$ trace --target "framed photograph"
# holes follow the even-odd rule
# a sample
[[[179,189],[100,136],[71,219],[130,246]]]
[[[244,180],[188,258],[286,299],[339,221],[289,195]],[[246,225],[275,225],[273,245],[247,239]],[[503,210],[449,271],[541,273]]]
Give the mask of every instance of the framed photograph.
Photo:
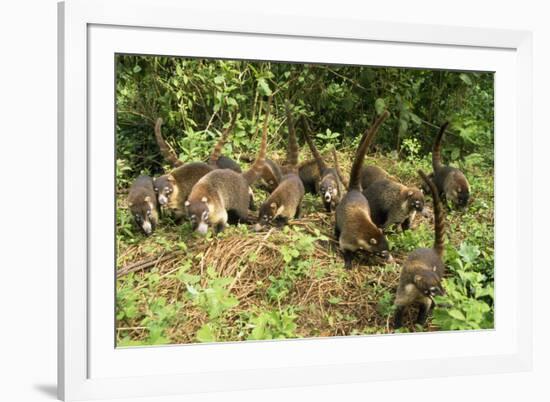
[[[148,2],[71,0],[59,4],[59,397],[65,400],[159,396],[174,394],[529,370],[531,366],[531,189],[531,34],[527,32],[345,20],[325,20],[294,16],[215,13],[186,7],[176,0]]]

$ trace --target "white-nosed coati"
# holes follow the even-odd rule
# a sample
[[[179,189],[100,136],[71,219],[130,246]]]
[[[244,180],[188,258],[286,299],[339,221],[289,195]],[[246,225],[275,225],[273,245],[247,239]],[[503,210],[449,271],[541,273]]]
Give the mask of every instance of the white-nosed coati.
[[[371,212],[371,218],[376,225],[384,229],[393,224],[401,225],[403,231],[408,230],[417,212],[422,212],[424,207],[424,198],[423,194],[418,188],[412,187],[408,187],[397,182],[388,179],[376,180],[362,192],[369,201]]]
[[[232,129],[236,121],[236,114],[228,127],[222,134],[211,154],[209,163],[199,162],[193,162],[185,164],[176,158],[175,154],[169,150],[168,146],[164,141],[161,133],[162,119],[158,118],[155,128],[155,133],[161,152],[170,163],[178,166],[170,172],[155,179],[154,182],[154,189],[157,194],[159,204],[170,212],[177,221],[186,215],[184,205],[194,185],[205,175],[215,169],[224,169],[226,160],[236,163],[229,158],[223,158],[220,154],[229,133]],[[240,168],[237,164],[236,168],[229,169],[240,172]]]
[[[339,203],[344,193],[344,187],[337,169],[328,167],[327,165],[318,151],[310,135],[310,130],[306,119],[304,117],[302,120],[304,130],[303,133],[305,139],[311,151],[318,168],[320,176],[317,187],[325,208],[329,212],[333,211]]]
[[[358,250],[364,250],[390,259],[387,241],[383,233],[371,219],[369,203],[362,192],[360,173],[366,151],[383,121],[388,117],[389,113],[385,111],[374,123],[372,127],[363,134],[351,169],[348,191],[336,209],[336,215],[335,234],[344,256],[345,268],[351,268],[353,255]]]
[[[377,166],[371,165],[363,166],[361,172],[361,183],[363,191],[364,191],[372,184],[376,181],[381,180],[389,179],[390,180],[397,181],[391,176],[383,169]]]
[[[315,195],[319,193],[319,183],[320,173],[319,168],[315,160],[310,160],[304,162],[299,165],[298,169],[298,173],[301,180],[304,186],[306,192]]]
[[[228,157],[221,155],[221,152],[228,135],[233,129],[237,119],[235,114],[232,119],[227,129],[223,131],[207,163],[215,166],[214,167],[222,169],[230,169],[240,173],[241,169],[237,162]],[[155,125],[155,137],[161,153],[166,160],[175,168],[185,165],[184,162],[178,159],[175,152],[173,150],[165,141],[161,133],[161,129],[163,122],[162,118],[158,118]]]
[[[298,148],[293,120],[291,115],[290,106],[287,100],[285,104],[289,137],[288,143],[287,166],[285,167],[288,173],[283,176],[279,184],[276,188],[261,206],[259,212],[259,221],[256,227],[256,231],[260,229],[264,226],[272,223],[278,226],[283,226],[288,223],[288,219],[298,218],[300,214],[300,207],[305,191],[301,180],[297,173],[298,153]]]
[[[260,148],[256,159],[248,171],[241,174],[228,169],[220,169],[214,170],[202,177],[193,187],[185,205],[187,209],[187,214],[191,221],[193,229],[205,235],[210,225],[216,233],[222,231],[231,217],[233,222],[248,222],[248,210],[250,203],[250,185],[260,177],[262,169],[265,163],[265,158],[267,143],[267,136],[269,116],[272,97],[269,97]]]
[[[445,269],[443,260],[445,227],[444,218],[440,198],[435,185],[423,172],[419,171],[421,178],[433,192],[434,210],[434,224],[435,238],[433,248],[419,248],[409,254],[402,269],[395,300],[396,310],[394,321],[394,328],[402,327],[402,320],[404,309],[408,306],[418,302],[420,307],[416,322],[420,325],[424,324],[428,313],[433,304],[433,296],[445,294],[441,284]]]
[[[462,208],[467,206],[470,194],[469,184],[464,174],[459,169],[449,166],[443,165],[441,161],[441,144],[442,138],[450,122],[445,122],[441,127],[435,139],[432,154],[433,176],[433,181],[437,188],[440,196],[443,197],[446,203],[450,202],[455,206]]]
[[[158,223],[158,206],[153,185],[153,178],[143,175],[138,177],[130,187],[128,198],[128,207],[133,217],[135,222],[146,235],[151,235]]]

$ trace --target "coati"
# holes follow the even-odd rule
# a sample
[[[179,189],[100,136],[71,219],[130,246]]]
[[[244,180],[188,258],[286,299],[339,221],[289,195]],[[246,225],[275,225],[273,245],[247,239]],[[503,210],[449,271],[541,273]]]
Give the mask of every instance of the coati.
[[[248,171],[240,174],[229,169],[219,169],[211,171],[203,177],[194,185],[186,202],[187,214],[191,222],[193,229],[202,234],[206,234],[209,226],[217,233],[222,231],[230,218],[237,222],[248,222],[248,209],[250,202],[250,185],[260,177],[262,169],[265,163],[265,158],[267,143],[267,136],[269,116],[272,97],[269,97],[263,129],[260,149],[256,159]]]
[[[320,177],[317,185],[319,193],[322,198],[323,204],[327,212],[330,212],[334,210],[342,198],[344,191],[344,187],[336,168],[329,168],[318,151],[313,141],[310,136],[310,130],[306,119],[304,117],[302,121],[304,129],[303,135],[311,151],[318,168]]]
[[[151,235],[155,229],[158,223],[158,206],[153,185],[153,180],[151,177],[144,175],[140,175],[130,187],[128,198],[128,207],[133,217],[135,222],[147,236]]]
[[[214,149],[207,163],[213,165],[216,167],[222,169],[230,169],[240,173],[241,169],[237,162],[228,157],[221,155],[221,151],[229,133],[234,127],[236,120],[236,116],[234,116],[228,128],[223,132]],[[156,122],[155,127],[155,137],[161,153],[165,159],[169,162],[172,167],[176,168],[184,165],[184,162],[178,159],[175,153],[165,141],[162,135],[161,130],[163,122],[162,118],[159,117]]]
[[[372,184],[376,181],[381,180],[389,179],[390,180],[397,181],[391,176],[383,169],[379,167],[372,165],[363,166],[361,172],[361,183],[363,191],[364,191]]]
[[[441,144],[442,138],[450,122],[445,122],[441,127],[435,139],[432,154],[433,176],[433,181],[439,193],[440,197],[444,198],[446,205],[450,202],[455,206],[462,208],[467,206],[470,194],[469,184],[464,174],[459,169],[449,166],[443,165],[441,161]]]
[[[319,193],[319,187],[318,187],[320,175],[319,168],[315,160],[311,160],[303,162],[299,165],[298,169],[298,173],[301,180],[304,186],[306,192],[315,195]]]
[[[371,210],[371,217],[374,223],[379,227],[384,229],[393,224],[401,225],[402,230],[404,231],[410,228],[411,223],[417,212],[422,212],[424,208],[424,197],[422,192],[418,189],[414,187],[407,187],[395,181],[386,179],[376,181],[366,188],[363,192],[369,203]]]
[[[349,269],[352,265],[352,257],[357,250],[362,250],[382,256],[389,259],[388,243],[383,233],[374,223],[371,218],[369,203],[361,190],[360,173],[366,151],[383,121],[388,117],[389,113],[385,111],[374,123],[372,127],[363,134],[351,169],[349,182],[348,191],[336,208],[336,215],[335,234],[344,257],[345,268]]]
[[[213,166],[202,162],[191,162],[178,167],[166,174],[159,177],[154,180],[154,191],[157,193],[159,205],[169,211],[176,220],[179,220],[185,216],[185,211],[184,204],[190,194],[193,187],[201,178],[215,169]]]
[[[172,165],[178,166],[170,172],[155,179],[154,182],[154,189],[157,194],[159,204],[170,212],[177,221],[185,216],[185,211],[184,204],[188,197],[193,187],[201,177],[218,168],[223,169],[226,165],[224,161],[229,160],[234,163],[230,158],[223,158],[220,154],[227,136],[234,126],[236,120],[236,116],[234,116],[229,126],[222,134],[210,156],[210,163],[198,162],[193,162],[185,164],[181,161],[177,159],[174,153],[170,151],[161,134],[162,118],[157,119],[155,129],[155,133],[161,152]],[[241,172],[237,164],[235,171]],[[253,206],[252,199],[250,204]]]
[[[444,275],[445,267],[443,262],[445,227],[443,212],[439,195],[435,185],[422,170],[417,171],[422,179],[432,191],[434,206],[434,226],[435,238],[433,248],[419,248],[410,253],[404,263],[401,273],[395,300],[396,310],[394,321],[394,327],[399,329],[402,325],[402,320],[404,309],[414,303],[418,303],[420,307],[416,322],[421,325],[425,323],[428,312],[434,306],[433,296],[445,294],[440,281]]]
[[[295,131],[294,123],[291,114],[288,100],[285,104],[289,137],[287,155],[287,164],[286,168],[288,173],[283,176],[279,184],[276,188],[261,206],[259,212],[259,221],[255,228],[257,230],[261,229],[264,225],[274,224],[278,226],[283,226],[288,223],[288,219],[299,218],[300,214],[300,206],[305,192],[303,184],[297,173],[298,153],[298,148]]]

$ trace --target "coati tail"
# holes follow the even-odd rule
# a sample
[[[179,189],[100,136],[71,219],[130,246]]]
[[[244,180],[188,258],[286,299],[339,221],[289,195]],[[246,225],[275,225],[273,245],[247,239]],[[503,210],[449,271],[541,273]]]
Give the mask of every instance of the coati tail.
[[[163,119],[159,117],[156,122],[155,127],[155,137],[161,153],[164,158],[175,168],[183,165],[184,163],[178,159],[175,153],[164,140],[161,133],[161,127],[163,123]]]
[[[256,159],[252,166],[243,175],[248,184],[250,185],[260,177],[265,163],[267,143],[267,138],[268,124],[272,99],[271,95],[268,100],[263,128],[260,150]]]
[[[221,155],[222,150],[225,143],[230,132],[232,132],[236,123],[237,117],[237,113],[231,117],[230,125],[223,131],[221,136],[215,146],[208,161],[210,165],[216,165],[218,160]]]
[[[433,148],[432,153],[432,163],[434,172],[442,167],[441,156],[441,144],[442,138],[450,122],[445,122],[441,127],[435,139]]]
[[[340,180],[347,189],[348,186],[348,182],[346,181],[342,172],[339,165],[337,154],[335,147],[332,147],[331,151],[332,153],[335,168]]]
[[[389,116],[389,113],[386,109],[375,121],[371,128],[365,131],[360,141],[360,144],[357,150],[350,174],[350,178],[348,188],[349,190],[356,189],[361,191],[361,169],[363,165],[364,157],[369,146],[377,132],[380,126]]]
[[[295,170],[298,163],[298,155],[299,151],[297,141],[295,130],[294,122],[292,117],[290,108],[291,108],[290,104],[287,99],[285,102],[285,109],[289,134],[288,146],[287,155],[287,162],[291,169]]]
[[[303,135],[310,149],[319,169],[320,174],[322,175],[322,172],[328,168],[322,157],[318,151],[310,135],[311,131],[308,123],[305,117],[302,120],[304,131]]]
[[[435,233],[434,248],[439,256],[442,258],[444,253],[444,246],[445,242],[444,238],[445,234],[445,224],[442,205],[441,206],[441,201],[436,187],[432,180],[429,179],[425,173],[421,170],[419,170],[418,173],[426,184],[430,189],[433,198],[434,206],[434,231]]]

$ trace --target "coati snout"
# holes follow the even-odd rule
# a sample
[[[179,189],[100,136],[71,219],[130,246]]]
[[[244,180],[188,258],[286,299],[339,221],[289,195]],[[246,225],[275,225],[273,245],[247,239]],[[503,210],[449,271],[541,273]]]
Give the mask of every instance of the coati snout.
[[[436,267],[434,267],[433,270],[420,270],[414,277],[413,282],[416,287],[421,294],[428,297],[441,296],[445,294],[441,284],[441,279],[436,271]]]
[[[153,186],[153,179],[148,176],[140,176],[135,181],[130,188],[128,198],[128,206],[131,213],[137,226],[148,236],[152,234],[158,223],[158,211],[155,193]]]
[[[192,226],[192,230],[204,235],[206,234],[210,225],[210,211],[207,199],[206,197],[203,197],[200,203],[194,203],[192,204],[188,201],[185,202],[185,206],[187,209],[187,213]]]
[[[158,201],[161,206],[168,205],[172,196],[174,192],[175,185],[175,179],[172,175],[168,174],[160,177],[154,180],[154,190],[158,197]]]
[[[414,210],[418,212],[422,212],[424,208],[424,196],[422,192],[418,189],[414,188],[409,188],[407,192],[407,197],[410,210]]]
[[[155,229],[158,222],[158,216],[149,196],[144,198],[143,203],[136,204],[130,203],[129,206],[131,212],[137,225],[140,227],[147,236],[151,235]]]
[[[460,185],[457,185],[451,190],[449,192],[446,196],[447,199],[454,204],[457,208],[465,208],[468,204],[469,198],[470,196],[468,187]]]

